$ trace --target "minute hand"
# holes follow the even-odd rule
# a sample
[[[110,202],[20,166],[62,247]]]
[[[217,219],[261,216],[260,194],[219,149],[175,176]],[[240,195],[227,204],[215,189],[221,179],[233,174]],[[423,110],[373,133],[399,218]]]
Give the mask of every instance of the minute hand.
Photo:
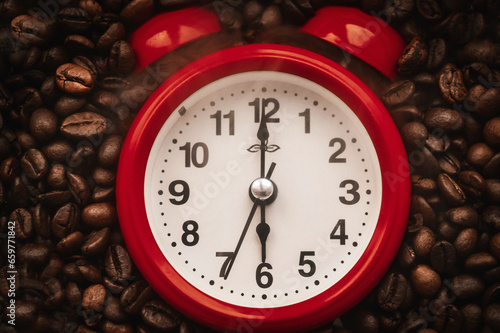
[[[227,278],[233,265],[235,259],[238,253],[248,230],[250,224],[260,203],[257,199],[252,207],[250,213],[243,230],[236,247],[231,257],[228,265],[226,271],[225,269],[224,279],[228,279]],[[273,162],[271,165],[265,178],[270,179],[276,165],[277,164]]]
[[[260,161],[260,174],[261,178],[263,178],[265,173],[265,155],[267,151],[267,142],[269,137],[269,133],[267,125],[266,116],[263,109],[261,117],[261,120],[257,134],[257,136],[260,141],[260,152],[261,156]]]

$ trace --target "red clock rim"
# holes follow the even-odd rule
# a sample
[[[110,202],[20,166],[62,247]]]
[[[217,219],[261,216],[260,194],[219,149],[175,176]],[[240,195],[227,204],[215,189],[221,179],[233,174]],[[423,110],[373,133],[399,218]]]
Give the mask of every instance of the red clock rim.
[[[409,170],[405,151],[396,127],[385,108],[372,91],[351,73],[332,61],[309,51],[294,47],[270,44],[252,44],[229,48],[213,53],[190,64],[169,78],[147,101],[136,118],[123,145],[117,176],[117,205],[120,223],[126,244],[135,263],[148,282],[167,302],[192,319],[203,324],[223,331],[239,329],[264,332],[289,331],[299,331],[323,324],[336,318],[355,305],[377,284],[389,267],[400,245],[405,229],[409,210],[410,194]],[[382,177],[382,200],[379,220],[369,245],[355,266],[336,284],[322,293],[304,302],[277,308],[254,309],[225,303],[203,293],[184,280],[167,261],[155,241],[148,224],[144,202],[144,175],[149,152],[156,136],[165,120],[190,94],[212,81],[232,74],[256,70],[280,71],[304,77],[321,85],[340,97],[356,114],[364,125],[373,141],[380,162]]]

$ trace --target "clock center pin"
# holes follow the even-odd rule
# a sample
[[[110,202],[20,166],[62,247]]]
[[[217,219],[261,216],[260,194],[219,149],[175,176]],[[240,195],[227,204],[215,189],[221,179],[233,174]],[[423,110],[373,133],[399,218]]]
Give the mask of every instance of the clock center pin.
[[[269,204],[273,202],[276,198],[277,194],[277,188],[275,184],[270,179],[264,178],[259,178],[254,180],[250,186],[250,196],[254,202],[256,200],[262,201],[265,204]]]

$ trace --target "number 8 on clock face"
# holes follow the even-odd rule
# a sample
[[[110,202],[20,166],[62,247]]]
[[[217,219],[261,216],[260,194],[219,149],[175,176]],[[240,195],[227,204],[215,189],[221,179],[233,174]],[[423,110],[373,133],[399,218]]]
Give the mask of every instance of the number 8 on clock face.
[[[230,317],[234,329],[242,319],[252,320],[250,314],[273,319],[262,328],[283,327],[284,322],[302,317],[319,314],[325,322],[327,311],[336,310],[340,315],[343,306],[354,303],[374,285],[369,278],[388,266],[396,250],[394,245],[384,244],[401,237],[407,207],[406,198],[408,191],[406,180],[394,162],[404,155],[392,124],[387,125],[387,115],[380,115],[381,105],[372,95],[365,96],[367,89],[350,76],[321,58],[321,66],[310,53],[286,47],[276,48],[269,52],[267,62],[250,47],[242,47],[233,65],[212,58],[212,68],[203,72],[209,76],[188,81],[199,68],[187,69],[180,81],[169,84],[175,88],[153,97],[150,107],[169,116],[144,116],[137,127],[144,139],[129,145],[137,158],[123,173],[138,173],[140,180],[135,186],[125,179],[121,186],[141,191],[142,208],[135,212],[130,207],[130,217],[141,230],[134,236],[153,246],[145,261],[167,278],[170,290],[159,294],[196,319],[218,328]],[[200,310],[192,310],[193,303],[200,308],[221,319],[206,319]],[[324,303],[336,298],[342,303],[323,310]],[[157,276],[149,282],[158,287],[166,281]],[[179,85],[189,86],[189,91],[179,91]],[[290,50],[300,55],[289,59]]]

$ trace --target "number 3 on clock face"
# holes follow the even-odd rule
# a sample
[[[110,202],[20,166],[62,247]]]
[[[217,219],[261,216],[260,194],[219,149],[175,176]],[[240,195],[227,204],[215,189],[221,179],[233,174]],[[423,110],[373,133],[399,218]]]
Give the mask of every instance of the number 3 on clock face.
[[[375,284],[367,278],[370,274],[381,275],[391,261],[398,246],[382,244],[395,237],[400,239],[407,213],[407,175],[401,172],[391,159],[404,156],[404,151],[379,102],[361,85],[337,66],[302,51],[285,47],[274,50],[264,57],[243,46],[246,61],[212,59],[211,63],[217,70],[215,77],[194,79],[188,91],[180,91],[177,82],[169,84],[176,89],[152,96],[153,116],[140,116],[134,148],[124,148],[124,158],[133,152],[137,158],[119,176],[137,171],[141,180],[135,185],[124,179],[120,187],[141,190],[141,209],[127,208],[126,220],[135,216],[137,225],[142,229],[134,237],[151,251],[144,260],[150,264],[144,270],[157,290],[165,276],[170,290],[160,294],[191,317],[216,328],[228,327],[221,323],[229,318],[233,330],[242,319],[262,318],[262,329],[290,327],[289,319],[300,325],[293,317],[319,316],[318,322],[327,320],[326,312],[341,314],[342,306],[327,303],[336,298],[348,306],[352,305]],[[193,306],[209,311],[216,319],[209,319]],[[290,49],[296,59],[290,60]],[[197,73],[195,68],[185,72]],[[179,76],[184,80],[190,75]]]

